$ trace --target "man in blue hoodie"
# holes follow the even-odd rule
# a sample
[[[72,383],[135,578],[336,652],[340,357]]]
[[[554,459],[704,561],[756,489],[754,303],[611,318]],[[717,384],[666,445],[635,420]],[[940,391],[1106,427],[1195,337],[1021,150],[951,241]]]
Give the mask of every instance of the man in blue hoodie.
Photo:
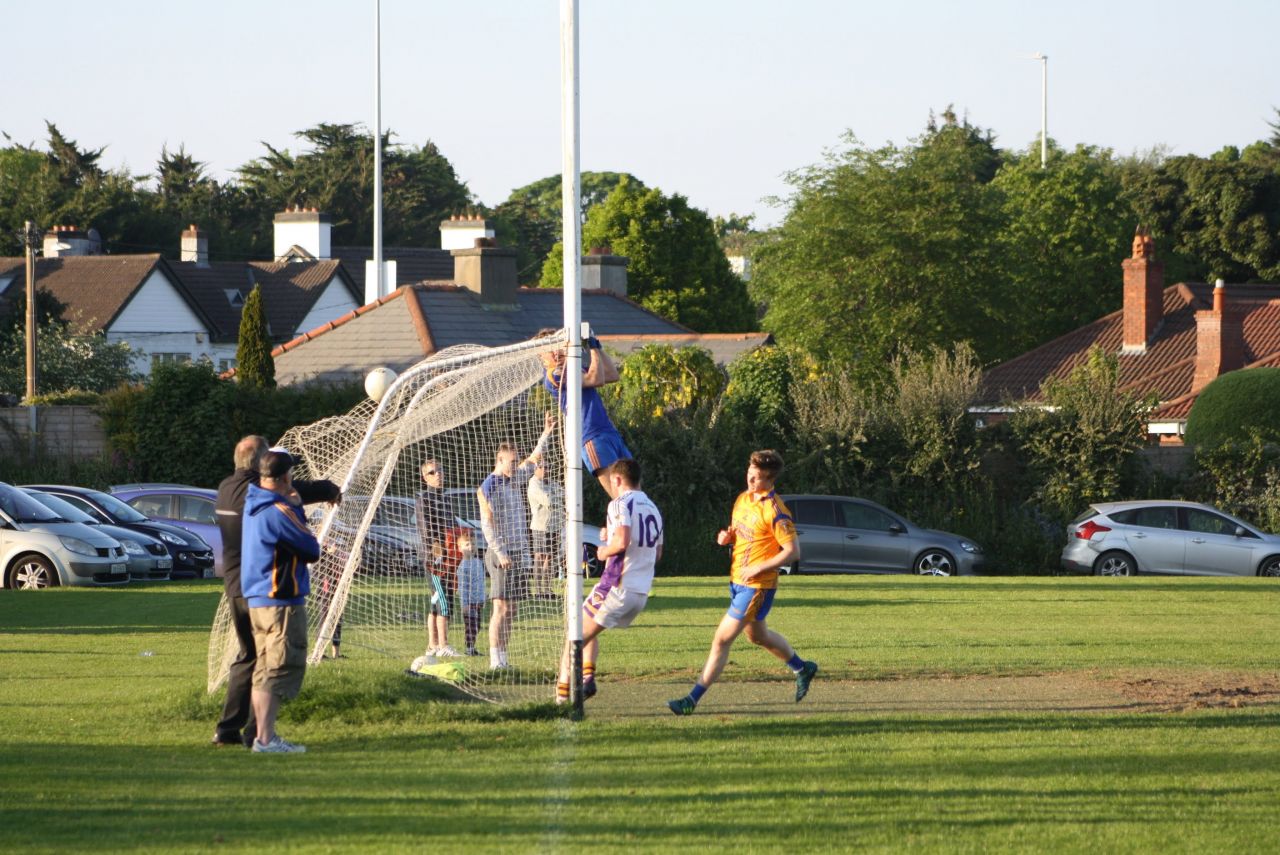
[[[306,666],[307,628],[304,600],[310,589],[307,562],[318,560],[320,553],[318,541],[307,526],[299,498],[291,483],[292,456],[284,449],[270,449],[259,460],[259,485],[247,486],[241,545],[241,585],[249,610],[258,657],[253,674],[252,703],[257,724],[257,736],[251,749],[257,753],[304,753],[304,746],[285,741],[274,730],[280,700],[295,697],[301,687]]]

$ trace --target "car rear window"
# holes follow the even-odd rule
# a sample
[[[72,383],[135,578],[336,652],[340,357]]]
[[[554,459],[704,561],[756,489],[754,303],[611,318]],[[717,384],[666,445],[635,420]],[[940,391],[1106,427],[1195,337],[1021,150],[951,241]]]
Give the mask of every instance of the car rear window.
[[[1091,506],[1070,522],[1074,526],[1098,515],[1098,511]],[[1116,515],[1111,515],[1114,520]]]

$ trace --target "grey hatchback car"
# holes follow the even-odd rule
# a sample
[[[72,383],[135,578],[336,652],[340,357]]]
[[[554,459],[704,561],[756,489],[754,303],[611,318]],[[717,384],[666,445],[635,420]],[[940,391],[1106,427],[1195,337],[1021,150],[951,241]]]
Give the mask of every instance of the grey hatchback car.
[[[1173,575],[1223,575],[1280,577],[1280,538],[1208,505],[1181,501],[1150,500],[1093,504],[1067,526],[1067,544],[1061,555],[1061,567],[1070,572],[1107,576],[1130,576],[1142,573]]]
[[[865,499],[822,495],[783,495],[782,499],[794,516],[797,536],[801,547],[801,559],[788,571],[798,573],[910,573],[936,576],[971,575],[978,572],[985,560],[982,549],[972,541],[955,534],[922,528],[885,507]]]

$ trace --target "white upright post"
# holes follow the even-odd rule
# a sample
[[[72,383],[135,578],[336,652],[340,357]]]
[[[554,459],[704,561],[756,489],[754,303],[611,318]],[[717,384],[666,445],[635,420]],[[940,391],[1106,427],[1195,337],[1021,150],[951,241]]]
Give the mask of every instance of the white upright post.
[[[583,352],[581,330],[581,290],[580,144],[578,48],[578,0],[561,0],[560,32],[562,103],[563,322],[568,336],[567,358],[564,365],[565,414],[564,423],[566,530],[565,547],[567,591],[566,600],[568,637],[574,646],[572,699],[578,714],[582,713],[582,643],[583,631],[581,614],[584,584],[582,562],[582,505],[583,477],[581,455],[582,446],[581,387]]]
[[[1047,55],[1042,54],[1037,54],[1037,58],[1041,59],[1042,67],[1042,116],[1041,139],[1041,151],[1042,169],[1047,168]]]
[[[386,295],[385,278],[383,258],[382,219],[382,161],[381,138],[382,129],[380,87],[380,0],[375,0],[374,101],[374,189],[373,212],[373,254],[377,299]]]

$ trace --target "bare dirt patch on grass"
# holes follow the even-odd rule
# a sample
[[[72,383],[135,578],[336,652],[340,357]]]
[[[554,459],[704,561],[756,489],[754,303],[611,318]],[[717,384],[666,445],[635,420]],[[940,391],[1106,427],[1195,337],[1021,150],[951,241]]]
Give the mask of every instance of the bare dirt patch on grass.
[[[1063,672],[1028,675],[941,675],[872,680],[823,679],[820,673],[807,699],[796,705],[791,681],[723,681],[713,686],[699,706],[699,714],[737,716],[798,714],[858,714],[862,715],[941,714],[984,715],[1007,712],[1125,713],[1173,713],[1201,709],[1225,709],[1280,704],[1280,674],[1162,670],[1158,672]],[[665,676],[655,679],[599,682],[600,694],[587,705],[588,715],[629,718],[670,715],[665,701],[688,693],[690,682]]]

